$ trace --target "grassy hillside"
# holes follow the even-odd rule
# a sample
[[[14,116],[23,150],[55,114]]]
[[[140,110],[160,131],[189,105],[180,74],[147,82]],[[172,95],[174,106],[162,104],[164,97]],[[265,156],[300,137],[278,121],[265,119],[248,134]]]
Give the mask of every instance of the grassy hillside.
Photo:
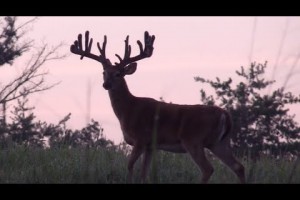
[[[0,183],[126,183],[127,167],[127,159],[125,155],[120,152],[104,149],[69,149],[65,148],[55,149],[34,149],[19,147],[0,151]],[[175,154],[159,152],[155,159],[156,161],[148,181],[150,183],[198,183],[200,179],[201,173],[187,154]],[[259,161],[254,163],[245,159],[242,161],[246,168],[248,182],[253,183],[300,183],[300,166],[294,161],[288,161],[284,159],[277,159],[264,158]],[[236,183],[237,179],[231,172],[231,171],[217,160],[211,159],[215,168],[215,172],[211,178],[210,183]],[[135,179],[136,183],[140,174],[140,160],[136,164]]]

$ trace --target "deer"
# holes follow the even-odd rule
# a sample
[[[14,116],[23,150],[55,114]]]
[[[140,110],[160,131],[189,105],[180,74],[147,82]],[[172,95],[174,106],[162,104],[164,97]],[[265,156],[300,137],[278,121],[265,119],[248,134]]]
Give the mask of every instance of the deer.
[[[183,105],[158,101],[152,98],[144,97],[137,97],[132,94],[129,89],[124,76],[134,74],[137,68],[137,61],[151,57],[154,49],[153,45],[156,37],[145,31],[144,36],[144,46],[138,39],[137,43],[140,51],[138,55],[131,57],[131,45],[129,45],[129,35],[125,40],[125,51],[123,59],[117,54],[115,54],[119,61],[113,64],[106,56],[106,50],[107,38],[105,34],[102,46],[97,41],[97,45],[100,55],[91,54],[93,39],[89,37],[89,31],[85,31],[85,44],[83,48],[82,34],[78,34],[78,38],[70,47],[70,51],[74,54],[80,55],[80,59],[86,57],[97,61],[101,63],[103,67],[103,88],[108,91],[109,96],[112,108],[120,124],[124,139],[126,143],[133,147],[128,159],[128,182],[132,182],[133,171],[135,163],[143,153],[141,173],[140,179],[145,182],[149,169],[154,150],[161,150],[176,153],[188,153],[194,162],[198,165],[202,174],[201,183],[207,183],[214,171],[213,167],[206,156],[205,149],[209,150],[234,172],[240,183],[245,183],[245,176],[244,167],[233,155],[230,143],[230,137],[232,130],[233,123],[229,112],[217,106],[200,105]]]

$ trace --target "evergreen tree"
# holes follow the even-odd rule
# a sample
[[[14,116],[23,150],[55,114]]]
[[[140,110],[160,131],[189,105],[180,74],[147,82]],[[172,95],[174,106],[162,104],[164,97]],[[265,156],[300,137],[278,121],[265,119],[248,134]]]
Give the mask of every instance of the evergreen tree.
[[[252,158],[256,158],[263,153],[271,154],[275,156],[285,153],[289,153],[295,155],[299,154],[300,146],[300,126],[294,119],[295,115],[290,115],[287,106],[291,104],[296,104],[300,102],[300,97],[294,95],[290,92],[286,92],[284,88],[280,88],[273,91],[269,94],[265,94],[264,89],[276,82],[272,80],[265,80],[264,75],[268,63],[261,64],[252,63],[247,71],[242,66],[240,70],[235,73],[244,80],[239,82],[234,88],[230,77],[227,81],[222,81],[217,77],[215,81],[205,79],[200,77],[195,77],[195,81],[209,84],[216,91],[216,97],[207,94],[202,88],[200,92],[202,103],[208,105],[218,105],[230,111],[234,124],[232,141],[234,149],[242,154],[247,153],[251,153]]]
[[[8,64],[12,65],[14,60],[25,52],[28,51],[31,46],[32,41],[26,42],[20,42],[25,32],[20,32],[22,27],[27,24],[33,21],[34,19],[29,21],[24,24],[20,26],[16,26],[16,17],[6,16],[1,22],[1,18],[0,20],[0,24],[4,23],[3,24],[2,32],[0,32],[0,66],[5,65],[3,64]]]
[[[40,133],[36,128],[36,123],[34,123],[34,119],[36,118],[32,111],[33,111],[34,107],[29,107],[27,106],[28,100],[25,95],[23,98],[20,98],[16,101],[18,102],[17,106],[14,106],[11,119],[12,119],[12,123],[8,126],[10,139],[16,144],[21,145],[28,146],[43,147],[44,145],[44,139],[43,134]]]

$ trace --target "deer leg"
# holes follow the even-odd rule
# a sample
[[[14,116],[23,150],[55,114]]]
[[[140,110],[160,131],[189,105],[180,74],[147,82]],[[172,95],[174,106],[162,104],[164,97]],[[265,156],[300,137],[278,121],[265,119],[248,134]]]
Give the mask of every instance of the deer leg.
[[[200,168],[202,173],[202,177],[201,182],[206,184],[213,173],[214,170],[211,164],[207,159],[205,154],[204,147],[199,145],[194,145],[184,144],[185,148],[187,151],[191,156],[194,161],[199,167]]]
[[[229,145],[223,144],[225,145],[217,145],[210,149],[217,157],[233,171],[239,179],[241,184],[246,182],[245,177],[245,173],[244,166],[239,162],[236,159],[233,155],[232,151]]]
[[[135,163],[138,159],[142,153],[143,152],[143,148],[138,146],[134,146],[131,153],[129,157],[128,166],[128,182],[132,182],[132,178],[134,166]]]
[[[152,150],[150,149],[146,149],[144,153],[143,163],[142,167],[141,176],[142,182],[145,183],[146,177],[148,173],[149,170],[152,157]]]

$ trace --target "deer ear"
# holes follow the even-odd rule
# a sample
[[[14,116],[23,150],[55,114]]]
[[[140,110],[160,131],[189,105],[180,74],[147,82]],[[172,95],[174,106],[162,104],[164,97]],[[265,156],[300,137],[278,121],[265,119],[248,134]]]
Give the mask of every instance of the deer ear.
[[[126,75],[130,75],[134,73],[136,71],[137,67],[137,63],[132,63],[130,64],[124,68],[124,74]]]

